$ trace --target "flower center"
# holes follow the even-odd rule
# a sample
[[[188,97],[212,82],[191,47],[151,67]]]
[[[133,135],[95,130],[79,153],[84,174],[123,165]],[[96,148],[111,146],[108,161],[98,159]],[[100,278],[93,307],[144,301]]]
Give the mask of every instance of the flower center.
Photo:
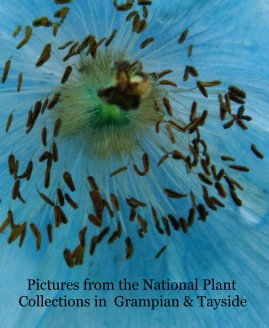
[[[115,74],[115,85],[104,88],[101,88],[96,92],[101,101],[99,105],[97,106],[94,119],[96,128],[108,125],[114,125],[121,126],[129,123],[129,119],[126,112],[139,109],[142,97],[145,97],[150,91],[150,83],[147,74],[141,71],[137,71],[128,61],[118,61],[114,64]]]
[[[160,91],[158,87],[152,85],[149,74],[145,73],[140,62],[131,62],[126,60],[122,54],[113,54],[109,52],[104,53],[100,52],[93,60],[82,56],[79,63],[66,83],[61,86],[58,91],[60,95],[59,101],[55,107],[53,113],[57,118],[61,117],[62,123],[62,129],[61,133],[62,137],[78,136],[82,136],[84,141],[90,138],[93,145],[97,145],[98,149],[103,149],[106,155],[115,153],[132,153],[133,148],[139,144],[139,139],[145,135],[150,126],[154,127],[156,120],[159,115],[154,108],[153,104]]]
[[[102,99],[108,104],[117,105],[121,110],[126,111],[138,109],[141,102],[141,97],[149,93],[150,89],[150,84],[149,80],[147,76],[144,72],[133,72],[136,74],[132,74],[132,65],[127,61],[120,61],[115,63],[116,73],[116,82],[114,86],[103,89],[98,90],[98,95]]]

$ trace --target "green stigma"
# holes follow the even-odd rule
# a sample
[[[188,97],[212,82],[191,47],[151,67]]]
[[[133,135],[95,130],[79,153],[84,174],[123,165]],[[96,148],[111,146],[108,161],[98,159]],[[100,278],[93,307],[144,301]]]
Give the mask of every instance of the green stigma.
[[[125,125],[129,123],[129,120],[127,116],[127,113],[122,110],[116,105],[103,103],[104,102],[100,102],[96,108],[93,115],[92,120],[91,127],[96,128],[100,128],[106,126],[121,126]]]

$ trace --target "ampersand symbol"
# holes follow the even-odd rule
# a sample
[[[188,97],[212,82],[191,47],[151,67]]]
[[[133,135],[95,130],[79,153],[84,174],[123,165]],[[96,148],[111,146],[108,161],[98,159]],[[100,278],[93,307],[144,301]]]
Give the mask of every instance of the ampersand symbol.
[[[184,306],[187,307],[192,307],[193,305],[192,304],[193,300],[188,296],[185,296]]]

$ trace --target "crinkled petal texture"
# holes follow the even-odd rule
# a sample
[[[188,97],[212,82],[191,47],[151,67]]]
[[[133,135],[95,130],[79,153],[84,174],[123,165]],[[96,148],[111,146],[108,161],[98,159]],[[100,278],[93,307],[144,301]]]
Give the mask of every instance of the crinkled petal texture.
[[[1,326],[6,327],[180,327],[266,327],[268,315],[267,295],[268,291],[268,156],[268,102],[267,82],[269,77],[268,46],[268,7],[264,1],[213,1],[188,0],[168,2],[155,0],[148,7],[147,28],[140,33],[143,8],[135,2],[131,11],[117,10],[111,0],[78,0],[66,6],[43,0],[25,1],[14,0],[0,5],[1,20],[0,25],[1,44],[0,65],[4,73],[6,60],[11,59],[11,65],[0,91],[1,149],[1,258]],[[140,108],[123,114],[130,124],[124,127],[111,124],[96,128],[96,110],[107,110],[111,103],[104,105],[97,96],[99,90],[111,87],[115,81],[113,64],[120,58],[132,63],[139,61],[151,82],[151,91],[140,99]],[[121,279],[140,282],[144,279],[183,281],[210,279],[223,282],[236,281],[236,291],[109,291],[27,290],[27,279],[63,282],[82,282],[87,278],[91,281],[116,283]],[[126,298],[179,298],[181,302],[188,293],[193,298],[199,295],[217,298],[239,295],[249,300],[246,307],[219,308],[215,310],[210,307],[160,307],[154,310],[147,307],[118,307],[112,302],[116,295],[122,295]],[[17,301],[23,295],[33,298],[42,294],[46,298],[107,298],[107,307],[21,307]],[[15,49],[24,37],[24,28],[40,17],[46,17],[59,23],[57,36],[53,36],[52,27],[32,27],[31,39],[19,49]],[[83,64],[74,53],[64,60],[70,48],[58,49],[69,41],[81,42],[91,33],[95,38],[88,54],[82,50]],[[61,99],[42,113],[35,112],[37,102],[51,101],[58,91]],[[52,49],[48,61],[37,64],[44,46],[50,44]],[[20,179],[30,160],[34,163],[30,179]],[[53,17],[53,13],[67,6],[71,9],[65,18]],[[61,81],[67,65],[73,68],[70,78],[64,85]],[[19,172],[10,172],[10,154],[15,156],[14,168],[19,159]],[[97,44],[104,37],[109,38],[116,29],[116,35],[109,45]],[[22,89],[17,91],[18,77],[21,72],[23,76]],[[253,149],[253,144],[265,155],[262,161]],[[23,28],[15,38],[11,35],[18,24]],[[12,211],[14,222],[4,220],[7,212]],[[113,107],[109,120],[114,119],[120,110]],[[136,22],[135,14],[125,19],[132,11],[137,9],[140,21]],[[189,115],[194,103],[198,103],[197,114]],[[112,201],[111,194],[117,195],[121,209]],[[226,197],[219,186],[226,178]],[[99,188],[88,182],[89,175],[94,177]],[[57,136],[57,121],[62,124],[63,132]],[[223,155],[235,158],[236,162],[221,160]],[[53,228],[53,243],[49,242],[48,231]],[[160,78],[160,72],[170,69],[170,74]],[[155,259],[156,254],[166,245],[165,252]],[[190,218],[192,209],[196,214],[194,224]],[[111,176],[112,172],[122,167],[122,172]],[[103,200],[111,200],[111,210]],[[82,68],[93,62],[91,70]],[[66,174],[71,174],[75,189]],[[45,126],[47,138],[41,136]],[[228,91],[231,85],[240,88]],[[65,205],[59,196],[62,191]],[[154,219],[153,206],[158,216]],[[224,168],[224,177],[218,178]],[[248,96],[240,94],[243,89]],[[169,114],[169,103],[173,112]]]

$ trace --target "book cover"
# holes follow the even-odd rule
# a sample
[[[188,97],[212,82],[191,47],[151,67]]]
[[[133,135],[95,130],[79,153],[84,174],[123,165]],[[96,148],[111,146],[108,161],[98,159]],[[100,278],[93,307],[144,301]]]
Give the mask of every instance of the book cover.
[[[154,0],[1,0],[0,5],[0,80],[1,163],[0,216],[0,326],[6,328],[86,327],[163,328],[268,327],[268,124],[268,27],[269,7],[267,1],[197,0],[168,1]]]

